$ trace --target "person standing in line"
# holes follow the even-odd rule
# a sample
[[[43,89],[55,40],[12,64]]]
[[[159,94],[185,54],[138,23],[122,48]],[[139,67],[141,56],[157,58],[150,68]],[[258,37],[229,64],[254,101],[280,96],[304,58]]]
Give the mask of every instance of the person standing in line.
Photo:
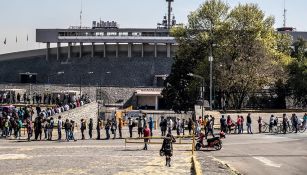
[[[164,118],[162,115],[161,118],[159,119],[161,119],[159,124],[161,132],[161,136],[164,136],[164,131],[163,124]]]
[[[82,137],[81,138],[82,140],[86,140],[85,139],[84,131],[86,130],[86,123],[84,119],[81,119],[81,124],[80,128]]]
[[[303,119],[303,125],[306,129],[307,125],[307,113],[305,113]]]
[[[62,131],[61,133],[62,129],[63,123],[61,116],[59,116],[58,119],[58,127],[57,125],[58,133],[58,141],[60,141],[62,137]]]
[[[143,136],[143,130],[144,122],[143,124],[144,120],[142,118],[141,114],[138,119],[138,132],[139,138]]]
[[[91,118],[90,117],[90,121],[88,125],[89,131],[88,129],[89,132],[89,136],[91,140],[92,138],[93,124],[93,119]]]
[[[177,118],[176,128],[177,134],[177,136],[180,136],[181,130],[181,123],[179,118]]]
[[[172,134],[172,132],[173,122],[171,118],[169,116],[167,123],[168,133],[171,134]]]
[[[239,135],[240,133],[241,135],[241,130],[242,122],[241,118],[238,114],[237,119],[237,120],[235,132],[235,134],[237,130]]]
[[[122,118],[119,118],[118,126],[119,134],[119,138],[122,139],[122,127],[123,123],[122,122]]]
[[[150,116],[148,124],[149,125],[150,133],[151,138],[153,135],[154,122],[152,117]]]
[[[182,129],[183,137],[185,134],[185,119],[182,119],[181,127]]]
[[[241,125],[240,129],[242,130],[239,132],[243,134],[244,132],[244,118],[245,117],[241,116]]]
[[[112,120],[111,127],[111,131],[113,135],[113,139],[116,139],[116,135],[117,125],[117,121],[115,116]]]
[[[262,118],[263,117],[259,116],[258,121],[258,125],[259,133],[262,133]]]
[[[110,139],[110,135],[109,131],[111,127],[111,123],[109,119],[108,118],[105,126],[106,134],[106,140],[109,140]]]
[[[102,128],[102,123],[100,118],[98,118],[96,129],[97,131],[97,140],[100,140],[101,139],[100,134],[100,132]]]
[[[52,140],[52,136],[54,125],[54,121],[52,117],[50,119],[50,123],[48,131],[49,135],[48,133],[49,137],[48,139],[51,141]]]
[[[147,125],[145,125],[144,134],[144,146],[143,150],[147,150],[148,148],[147,147],[149,140],[149,138],[151,134],[150,135],[150,130]]]
[[[286,134],[287,130],[288,122],[288,117],[287,119],[286,114],[283,114],[282,125],[283,123],[283,134]]]
[[[17,122],[17,136],[16,139],[17,137],[20,141],[21,135],[21,129],[23,126],[22,120],[19,118]]]
[[[298,131],[298,118],[296,114],[293,114],[293,131],[294,129],[296,134]]]
[[[223,114],[222,117],[220,120],[220,128],[222,132],[226,133],[227,127],[226,119],[225,118]]]
[[[28,119],[27,117],[27,129],[28,139],[26,140],[31,141],[32,134],[33,132],[33,127],[32,122],[29,117]]]
[[[77,141],[77,139],[75,137],[75,129],[77,128],[77,124],[72,120],[70,121],[71,125],[71,133],[70,131],[71,137],[70,135],[71,139],[72,140]]]
[[[189,135],[191,135],[192,128],[193,122],[191,118],[189,118],[188,125]]]
[[[269,122],[269,131],[270,133],[273,132],[274,120],[274,115],[271,115]]]
[[[252,121],[250,113],[248,114],[246,119],[247,119],[246,123],[247,127],[247,130],[248,134],[253,134],[252,129]]]
[[[70,139],[71,126],[71,122],[70,124],[69,119],[66,119],[64,126],[66,138],[66,141],[69,141]]]
[[[227,116],[227,121],[228,133],[231,134],[231,127],[234,125],[230,115]]]
[[[134,124],[132,119],[131,118],[130,116],[128,119],[128,123],[130,138],[134,137],[133,136],[133,132],[132,134],[133,130],[133,126]]]

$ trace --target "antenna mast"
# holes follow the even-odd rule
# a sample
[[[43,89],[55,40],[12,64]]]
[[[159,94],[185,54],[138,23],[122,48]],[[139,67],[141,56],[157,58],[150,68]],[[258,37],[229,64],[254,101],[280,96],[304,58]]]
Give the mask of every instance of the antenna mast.
[[[286,6],[286,0],[284,0],[284,9],[283,16],[284,18],[283,23],[283,27],[286,27],[286,23],[287,19],[286,15],[287,11]]]
[[[170,29],[172,24],[171,23],[171,18],[172,8],[172,4],[171,3],[175,1],[173,0],[166,0],[168,3],[168,15],[167,28]]]
[[[81,4],[80,15],[80,30],[82,27],[82,14],[83,4],[83,0],[81,0]]]

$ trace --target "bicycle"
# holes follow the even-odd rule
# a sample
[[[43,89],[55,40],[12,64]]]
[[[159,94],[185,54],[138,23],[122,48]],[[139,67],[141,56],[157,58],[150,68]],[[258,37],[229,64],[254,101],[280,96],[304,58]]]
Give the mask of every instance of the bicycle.
[[[261,128],[261,130],[264,134],[266,131],[268,127],[269,129],[269,124],[265,122],[262,123],[264,123]]]
[[[298,125],[298,129],[300,133],[304,133],[306,130],[306,123],[302,122],[304,123],[300,123],[302,124]]]

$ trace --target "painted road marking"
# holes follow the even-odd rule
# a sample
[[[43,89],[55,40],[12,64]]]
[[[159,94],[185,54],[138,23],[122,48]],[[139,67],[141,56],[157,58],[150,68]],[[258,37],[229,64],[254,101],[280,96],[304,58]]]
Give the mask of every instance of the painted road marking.
[[[0,156],[0,160],[15,160],[28,159],[32,158],[32,156],[28,156],[25,154],[1,154]]]
[[[264,157],[252,157],[255,159],[263,163],[267,166],[275,167],[276,168],[280,168],[281,166],[281,164],[274,163],[274,162]]]

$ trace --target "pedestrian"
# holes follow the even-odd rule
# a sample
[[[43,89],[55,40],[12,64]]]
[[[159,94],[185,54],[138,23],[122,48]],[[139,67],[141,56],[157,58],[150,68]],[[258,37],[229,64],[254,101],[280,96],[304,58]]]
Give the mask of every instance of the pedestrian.
[[[113,135],[113,139],[116,139],[116,135],[117,125],[117,121],[115,116],[112,120],[111,127],[111,131]]]
[[[58,127],[57,125],[58,133],[58,141],[60,141],[62,137],[62,133],[61,133],[63,125],[63,122],[61,116],[59,116],[58,119]]]
[[[172,134],[173,125],[173,121],[172,121],[171,117],[168,117],[167,124],[168,133],[171,134]]]
[[[77,141],[77,139],[75,137],[75,130],[77,127],[77,123],[76,125],[75,121],[71,120],[70,123],[71,123],[71,127],[70,136],[71,140]]]
[[[262,118],[263,117],[259,116],[258,121],[258,125],[259,133],[262,133]]]
[[[33,127],[32,122],[29,117],[28,119],[27,117],[27,123],[26,121],[27,125],[27,132],[28,136],[27,140],[30,141],[31,141],[32,134],[33,132]]]
[[[189,118],[188,125],[189,135],[191,135],[192,128],[193,124],[193,122],[191,118]]]
[[[110,135],[109,131],[111,127],[111,123],[109,119],[107,119],[107,121],[105,125],[106,135],[106,139],[109,140],[110,139]]]
[[[269,125],[269,131],[270,133],[273,132],[274,120],[274,115],[272,115],[270,116]]]
[[[185,119],[182,119],[181,127],[182,129],[183,137],[185,134]]]
[[[89,122],[88,126],[89,136],[91,140],[92,138],[93,124],[93,120],[91,117],[90,119],[90,122]]]
[[[144,119],[143,121],[141,114],[138,119],[138,132],[139,138],[142,137],[143,133]]]
[[[119,118],[118,126],[119,134],[119,138],[122,139],[122,127],[123,123],[122,122],[122,118]]]
[[[220,120],[220,130],[225,133],[226,133],[227,127],[226,119],[225,118],[223,114],[222,117]]]
[[[164,139],[163,141],[162,148],[160,150],[160,155],[164,155],[166,158],[166,162],[165,166],[167,166],[171,167],[171,158],[173,155],[173,143],[177,141],[175,139],[169,132]]]
[[[247,119],[246,123],[247,127],[247,133],[249,134],[253,134],[252,129],[252,121],[250,113],[248,114],[246,119]]]
[[[144,132],[143,130],[144,134],[144,146],[143,150],[147,150],[148,149],[147,146],[149,141],[150,133],[150,128],[149,130],[147,123],[145,126]]]
[[[47,132],[48,128],[48,124],[47,119],[44,119],[43,122],[44,138],[44,140],[47,140],[48,138],[48,130]]]
[[[241,116],[241,125],[240,129],[242,130],[239,132],[243,134],[244,132],[244,118],[245,117]]]
[[[133,136],[133,131],[134,123],[132,119],[130,118],[132,117],[128,117],[128,125],[130,137],[131,139]]]
[[[283,126],[283,131],[282,129],[284,135],[285,133],[286,135],[288,123],[288,117],[287,119],[286,114],[283,114],[283,118],[282,122]]]
[[[51,117],[49,121],[48,134],[48,140],[50,140],[51,142],[53,134],[54,122],[53,118]]]
[[[298,118],[296,114],[293,114],[293,123],[292,124],[293,128],[292,126],[293,130],[295,130],[295,133],[299,132],[298,131]]]
[[[98,118],[96,129],[97,131],[97,140],[100,140],[101,139],[100,134],[100,132],[102,128],[102,123],[100,118]]]
[[[228,133],[231,134],[231,127],[234,125],[232,120],[229,114],[227,117],[227,121]]]
[[[81,119],[81,125],[80,123],[81,127],[80,125],[81,135],[81,139],[84,140],[85,140],[85,137],[84,132],[86,129],[86,121],[83,119]]]
[[[35,134],[34,132],[35,136],[35,140],[38,140],[38,136],[39,137],[41,141],[42,131],[42,124],[41,117],[40,116],[36,118],[34,124],[34,128]]]
[[[303,124],[304,128],[307,128],[307,113],[305,113],[303,119]]]
[[[239,135],[241,132],[241,126],[242,122],[241,124],[242,121],[240,116],[238,114],[237,119],[236,125],[235,134],[237,130]]]
[[[17,124],[18,128],[17,126],[17,132],[16,139],[17,137],[20,141],[21,135],[21,129],[23,126],[22,120],[19,118]]]
[[[71,127],[72,127],[70,122],[69,119],[66,119],[64,126],[66,138],[66,141],[69,141],[70,139],[71,131]]]
[[[152,117],[150,116],[148,124],[150,131],[150,135],[152,138],[153,134],[154,122]]]
[[[177,120],[176,126],[177,136],[180,136],[181,130],[181,123],[179,117]]]
[[[209,120],[208,118],[206,129],[207,127],[207,133],[205,135],[206,140],[207,138],[207,137],[209,134],[210,132],[213,138],[216,136],[214,136],[213,127],[213,121],[212,116]]]

